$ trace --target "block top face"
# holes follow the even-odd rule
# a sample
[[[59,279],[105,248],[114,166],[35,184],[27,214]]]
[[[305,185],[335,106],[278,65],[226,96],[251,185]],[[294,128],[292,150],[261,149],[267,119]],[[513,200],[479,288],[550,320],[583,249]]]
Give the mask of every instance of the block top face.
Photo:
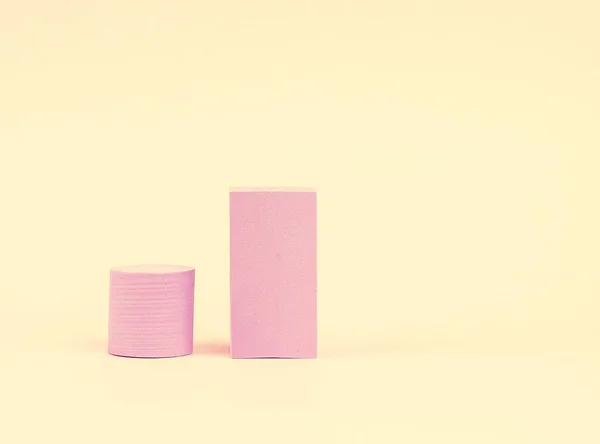
[[[144,274],[161,274],[178,273],[191,271],[195,268],[186,266],[176,265],[142,264],[144,265],[134,265],[114,267],[111,270],[111,271],[123,273]]]
[[[313,193],[317,191],[313,188],[305,187],[232,187],[230,189],[230,193],[249,192],[266,192],[270,193],[277,192],[300,192]]]

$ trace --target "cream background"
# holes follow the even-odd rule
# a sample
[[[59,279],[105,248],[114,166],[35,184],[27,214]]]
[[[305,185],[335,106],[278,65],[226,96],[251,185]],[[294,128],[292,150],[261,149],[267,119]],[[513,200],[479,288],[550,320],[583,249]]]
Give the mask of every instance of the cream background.
[[[0,443],[234,442],[481,443],[600,443],[599,227],[600,7],[597,1],[382,1],[155,1],[130,0],[80,1],[0,0],[0,257],[2,272],[0,279]],[[230,186],[314,186],[319,192],[319,271],[320,359],[316,361],[232,361],[224,357],[228,338],[228,190]],[[196,356],[157,361],[118,359],[106,355],[108,269],[114,265],[167,262],[196,266]]]

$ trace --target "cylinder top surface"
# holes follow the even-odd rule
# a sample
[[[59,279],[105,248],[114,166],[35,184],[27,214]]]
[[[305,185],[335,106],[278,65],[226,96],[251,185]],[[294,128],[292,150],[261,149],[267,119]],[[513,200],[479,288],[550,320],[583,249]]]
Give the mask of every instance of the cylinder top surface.
[[[111,271],[124,273],[147,274],[160,274],[177,273],[189,271],[193,271],[193,267],[177,265],[148,264],[147,264],[142,265],[137,265],[121,266],[112,268]]]
[[[232,187],[229,192],[315,192],[315,189],[306,187]]]

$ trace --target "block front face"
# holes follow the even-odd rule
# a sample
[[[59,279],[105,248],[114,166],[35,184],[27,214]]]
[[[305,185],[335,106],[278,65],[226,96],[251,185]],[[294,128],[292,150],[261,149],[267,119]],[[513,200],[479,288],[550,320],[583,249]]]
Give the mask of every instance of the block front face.
[[[317,353],[317,234],[316,193],[309,191],[253,191],[231,191],[230,196],[230,286],[231,308],[231,353],[233,358],[315,358]]]

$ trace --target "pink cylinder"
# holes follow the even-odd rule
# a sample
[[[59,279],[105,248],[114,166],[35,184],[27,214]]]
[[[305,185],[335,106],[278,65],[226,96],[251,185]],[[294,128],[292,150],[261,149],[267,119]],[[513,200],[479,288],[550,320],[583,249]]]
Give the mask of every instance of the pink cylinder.
[[[193,322],[195,269],[190,267],[169,265],[136,265],[110,269],[109,314],[109,334],[108,353],[118,356],[144,358],[161,358],[182,356],[191,354],[193,349]]]
[[[230,194],[230,299],[231,321],[231,358],[317,358],[317,228],[316,191],[309,189],[267,189],[231,189]]]

